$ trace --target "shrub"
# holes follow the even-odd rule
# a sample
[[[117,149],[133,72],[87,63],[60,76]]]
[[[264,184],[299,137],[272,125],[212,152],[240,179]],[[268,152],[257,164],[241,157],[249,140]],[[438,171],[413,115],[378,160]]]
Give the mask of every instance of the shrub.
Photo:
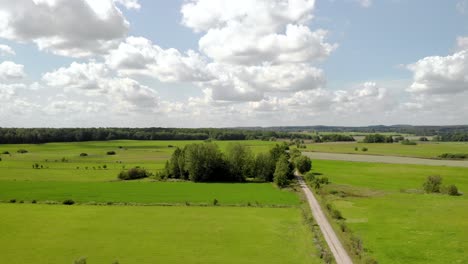
[[[447,194],[453,196],[457,196],[459,195],[458,188],[454,185],[449,185],[447,188]]]
[[[367,152],[368,150],[368,148],[367,147],[363,147],[362,150],[363,152]]]
[[[438,157],[442,159],[452,159],[457,160],[468,159],[468,154],[460,154],[462,153],[455,154],[449,153],[445,153],[438,156]]]
[[[107,169],[107,165],[103,165],[102,167],[103,169]]]
[[[304,175],[306,176],[304,176],[306,181],[309,182],[313,182],[315,179],[315,174],[313,172],[309,172]]]
[[[338,220],[342,220],[344,219],[340,211],[336,209],[333,209],[331,212],[332,219],[333,218]]]
[[[213,200],[213,205],[216,206],[219,204],[219,201],[216,199]]]
[[[357,151],[360,149],[357,147],[355,147],[354,150]]]
[[[311,159],[305,156],[302,155],[294,159],[295,166],[298,171],[302,174],[307,172],[311,170],[312,166],[312,162]]]
[[[89,155],[86,153],[82,153],[81,152],[80,157],[85,157]]]
[[[2,158],[0,156],[0,161],[2,161]]]
[[[438,175],[435,175],[427,177],[426,181],[423,185],[423,188],[426,193],[439,193],[441,188],[442,180],[442,178]]]
[[[126,171],[121,171],[118,176],[119,179],[122,180],[132,180],[145,178],[150,176],[148,172],[144,169],[137,167],[133,168],[132,168]]]
[[[38,202],[36,200],[32,200],[32,203],[35,204]]]
[[[7,151],[3,151],[5,152],[2,152],[2,154],[7,155],[11,154]]]
[[[109,151],[108,150],[107,155],[116,155],[116,152],[114,151]]]
[[[22,154],[28,153],[28,151],[24,149],[20,149],[16,152]]]
[[[62,203],[62,204],[67,205],[72,205],[76,203],[71,199],[66,199],[68,200],[64,200]]]
[[[417,145],[417,143],[413,141],[411,141],[407,139],[404,140],[400,142],[402,143],[400,144],[405,145]]]

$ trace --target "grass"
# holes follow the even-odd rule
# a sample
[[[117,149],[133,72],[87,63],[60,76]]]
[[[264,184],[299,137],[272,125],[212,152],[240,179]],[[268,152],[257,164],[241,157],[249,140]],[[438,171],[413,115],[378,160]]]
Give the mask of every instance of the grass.
[[[300,203],[297,196],[293,191],[281,190],[269,183],[232,184],[228,183],[202,183],[180,182],[153,182],[143,181],[121,182],[60,182],[22,181],[0,181],[0,201],[6,202],[12,199],[28,201],[36,200],[40,202],[49,201],[62,201],[68,199],[81,203],[88,203],[92,202],[103,203],[111,202],[116,203],[165,204],[184,204],[188,202],[192,204],[212,204],[214,199],[218,200],[221,205],[245,205],[249,203],[253,206],[257,205],[266,206],[296,206]]]
[[[70,263],[82,256],[87,257],[88,263],[112,263],[115,259],[122,263],[290,263],[320,263],[313,246],[312,235],[303,222],[299,208],[193,207],[81,206],[10,204],[0,204],[2,215],[0,219],[0,247],[2,251],[0,262],[12,264],[33,263],[55,264]]]
[[[136,166],[140,166],[154,172],[161,170],[164,166],[165,161],[170,157],[176,147],[182,147],[188,144],[200,143],[204,141],[138,141],[123,140],[119,141],[95,142],[63,143],[54,143],[31,145],[0,145],[0,152],[9,151],[12,155],[0,155],[0,180],[58,181],[106,181],[115,179],[120,170]],[[268,151],[276,142],[254,141],[219,141],[215,142],[223,151],[229,144],[236,143],[246,144],[255,153]],[[30,153],[23,154],[15,153],[19,149],[26,149]],[[42,165],[42,169],[33,169],[32,165],[37,164]],[[117,155],[106,155],[107,151],[115,151]],[[87,153],[88,157],[80,157],[80,153]]]
[[[373,155],[382,155],[399,156],[410,157],[431,158],[435,158],[444,153],[464,153],[468,152],[468,142],[456,142],[422,143],[418,142],[418,145],[403,145],[399,143],[387,144],[383,144],[375,143],[377,144],[357,143],[330,143],[308,144],[306,151],[334,153],[362,154]],[[369,151],[365,152],[361,151],[363,147],[367,147]],[[358,151],[354,150],[358,147]]]
[[[468,263],[468,253],[465,249],[468,239],[468,195],[453,197],[447,195],[433,194],[424,194],[420,191],[427,176],[437,174],[443,176],[443,185],[454,184],[463,192],[468,192],[468,177],[466,168],[432,167],[413,165],[377,164],[335,161],[314,161],[314,172],[320,173],[329,178],[332,184],[324,188],[325,195],[324,199],[340,211],[346,219],[346,225],[358,236],[362,239],[368,254],[372,255],[381,263]]]

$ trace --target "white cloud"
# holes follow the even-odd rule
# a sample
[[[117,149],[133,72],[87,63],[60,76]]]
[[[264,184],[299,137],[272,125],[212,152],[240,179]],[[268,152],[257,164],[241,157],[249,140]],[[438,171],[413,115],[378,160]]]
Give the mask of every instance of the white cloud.
[[[114,2],[118,3],[124,6],[128,9],[133,9],[138,10],[142,7],[141,6],[138,0],[114,0]]]
[[[24,71],[24,65],[14,63],[14,62],[9,61],[5,61],[1,63],[0,64],[0,80],[7,81],[11,81],[18,80],[22,79],[26,77],[26,75]]]
[[[76,0],[72,1],[62,0],[0,0],[0,37],[21,42],[34,42],[40,50],[50,51],[55,54],[73,57],[83,57],[95,54],[101,54],[118,43],[119,39],[125,37],[129,27],[128,22],[112,0]],[[131,7],[131,1],[120,1]]]
[[[112,68],[118,71],[122,75],[136,75],[141,74],[151,76],[158,79],[163,82],[180,82],[203,81],[211,78],[205,69],[207,62],[197,53],[190,50],[185,54],[181,54],[177,49],[163,49],[157,45],[153,45],[150,40],[140,37],[128,37],[126,41],[121,43],[117,49],[111,50],[108,56],[106,56],[106,63]]]
[[[254,1],[246,0],[236,1],[222,0],[218,1],[202,0],[193,0],[184,4],[181,10],[183,17],[182,23],[188,27],[198,32],[205,32],[199,41],[199,47],[202,52],[219,63],[223,63],[247,65],[253,65],[268,62],[274,63],[291,62],[313,62],[327,57],[334,50],[335,46],[324,42],[327,31],[319,30],[313,32],[304,24],[312,18],[315,1],[311,0],[266,0]]]
[[[415,63],[408,66],[408,69],[412,71],[414,80],[413,84],[409,87],[408,91],[418,93],[441,94],[459,93],[468,90],[468,50],[463,50],[445,57],[437,56],[427,57],[422,59]]]
[[[7,45],[0,44],[0,56],[15,55],[16,55],[15,51],[9,46]]]
[[[73,93],[79,96],[88,96],[97,98],[102,97],[107,98],[108,104],[113,111],[117,112],[153,110],[158,107],[159,99],[158,93],[154,90],[141,84],[135,80],[128,78],[115,77],[111,71],[104,64],[95,62],[85,63],[78,63],[74,62],[67,68],[64,67],[52,72],[43,74],[43,80],[48,86],[62,89],[67,93]]]

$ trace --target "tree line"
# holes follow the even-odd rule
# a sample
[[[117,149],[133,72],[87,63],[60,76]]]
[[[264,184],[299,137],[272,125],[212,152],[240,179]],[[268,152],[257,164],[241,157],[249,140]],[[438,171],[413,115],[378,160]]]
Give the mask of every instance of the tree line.
[[[311,167],[311,162],[309,158],[302,156],[297,149],[289,153],[289,145],[283,142],[282,144],[276,144],[270,151],[254,155],[252,151],[244,145],[237,143],[230,144],[223,153],[215,143],[209,143],[191,144],[184,147],[175,149],[171,157],[166,163],[164,170],[158,173],[157,178],[164,179],[174,179],[189,180],[195,182],[245,182],[249,180],[261,182],[274,182],[281,187],[287,186],[294,177],[294,169],[297,168],[302,171],[308,171]]]
[[[238,129],[206,128],[189,129],[181,128],[0,128],[0,144],[35,144],[53,142],[71,142],[94,141],[119,140],[205,140],[209,139],[218,140],[251,140],[255,139],[266,140],[270,140],[278,138],[292,138],[311,139],[310,135],[295,134],[286,132],[242,130]]]

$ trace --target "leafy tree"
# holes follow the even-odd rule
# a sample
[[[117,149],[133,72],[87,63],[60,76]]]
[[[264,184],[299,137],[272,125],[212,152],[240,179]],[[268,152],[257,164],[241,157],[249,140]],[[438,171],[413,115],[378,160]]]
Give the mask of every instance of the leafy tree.
[[[273,181],[273,176],[275,169],[276,165],[274,161],[269,153],[258,153],[255,159],[254,166],[254,174],[253,172],[254,177],[260,180],[264,181],[269,182]]]
[[[285,142],[281,143],[283,144],[277,144],[270,150],[270,154],[272,158],[272,159],[275,163],[276,164],[280,158],[280,157],[284,155],[288,160],[290,157],[288,152],[287,154],[287,150],[289,150],[289,147],[287,143]]]
[[[254,157],[250,149],[249,149],[244,145],[237,143],[228,145],[226,157],[227,163],[229,164],[230,172],[232,176],[234,181],[242,182],[249,178],[253,177],[254,165]]]
[[[118,176],[119,179],[124,180],[132,180],[145,178],[150,176],[150,173],[148,172],[144,169],[138,167],[134,167],[126,171],[121,171]]]
[[[209,143],[203,144],[192,144],[187,146],[185,150],[185,164],[190,180],[196,182],[230,181],[232,180],[227,162],[223,159],[223,155],[215,144]]]
[[[455,196],[459,195],[458,188],[454,185],[449,185],[447,188],[447,193],[451,196]]]
[[[277,162],[274,174],[274,182],[281,188],[286,186],[289,184],[289,180],[291,177],[292,171],[291,171],[289,163],[288,158],[286,155],[282,155]]]
[[[290,150],[289,154],[292,161],[293,160],[294,160],[302,155],[302,152],[298,149],[297,148],[295,149]]]
[[[312,162],[310,158],[306,156],[302,155],[294,159],[294,163],[297,170],[302,174],[307,172],[311,170],[312,166]]]

